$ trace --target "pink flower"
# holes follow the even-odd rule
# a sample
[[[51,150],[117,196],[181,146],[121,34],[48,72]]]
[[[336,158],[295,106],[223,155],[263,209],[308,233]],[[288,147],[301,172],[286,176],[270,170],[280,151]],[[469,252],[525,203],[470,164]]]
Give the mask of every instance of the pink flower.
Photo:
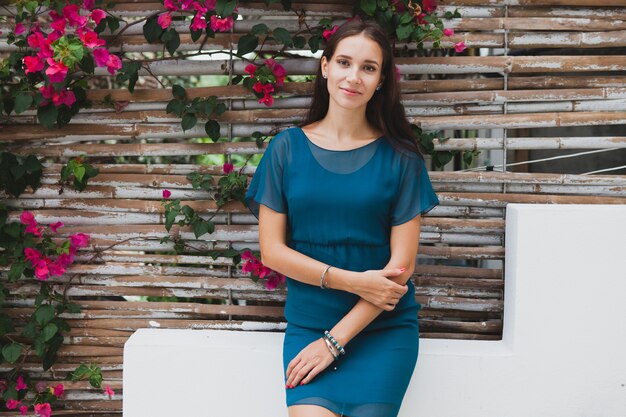
[[[457,53],[461,53],[462,52],[466,49],[466,46],[464,42],[462,41],[457,43],[454,46],[454,48]]]
[[[103,46],[107,43],[98,37],[98,34],[90,30],[84,31],[80,29],[77,31],[80,39],[86,47],[92,49],[98,46]]]
[[[50,229],[55,233],[57,232],[57,229],[64,226],[64,223],[60,221],[53,223],[49,225]]]
[[[202,14],[201,13],[197,13],[194,17],[190,26],[190,29],[193,31],[203,30],[205,29],[207,25],[206,21],[202,18]]]
[[[27,41],[29,46],[34,49],[38,49],[42,47],[45,43],[45,39],[41,32],[36,32],[31,34],[27,37]]]
[[[403,3],[399,0],[392,0],[392,5],[395,6],[397,12],[401,13],[407,10]]]
[[[80,16],[79,12],[80,10],[79,6],[75,4],[70,4],[63,7],[62,13],[65,18],[71,26],[76,27],[83,27],[87,22],[88,18],[85,16]]]
[[[61,383],[60,383],[55,386],[56,387],[51,388],[52,393],[57,397],[60,397],[64,392],[64,385]]]
[[[286,71],[283,66],[277,63],[273,58],[269,58],[264,61],[266,66],[270,69],[277,80],[276,83],[277,86],[282,86],[284,79],[286,75]]]
[[[425,24],[428,22],[425,20],[424,19],[426,15],[425,13],[421,13],[415,17],[414,20],[415,20],[419,23],[417,24]]]
[[[34,409],[36,414],[37,414],[41,417],[50,417],[52,411],[49,403],[43,403],[41,404],[35,404]]]
[[[49,12],[49,16],[53,19],[50,25],[51,28],[57,32],[61,34],[65,34],[66,22],[65,18],[54,11]]]
[[[15,386],[16,391],[20,391],[24,389],[27,389],[28,387],[25,383],[22,375],[19,375],[16,381],[16,388]]]
[[[40,86],[39,90],[44,98],[47,99],[51,99],[56,92],[55,91],[54,86],[50,85],[45,86],[41,87]]]
[[[162,197],[166,199],[170,197],[171,196],[171,192],[168,190],[166,189],[162,191]]]
[[[211,15],[210,19],[211,29],[216,32],[226,32],[230,30],[233,26],[234,22],[232,16],[228,16],[224,18],[219,18],[215,15]]]
[[[27,260],[31,262],[31,264],[36,264],[41,258],[41,253],[35,249],[28,247],[24,249],[25,256]]]
[[[120,59],[117,55],[111,54],[110,54],[108,59],[106,63],[106,66],[109,73],[113,75],[114,73],[122,67],[122,63]]]
[[[60,266],[64,268],[67,268],[73,261],[74,260],[72,254],[63,253],[62,254],[58,256],[56,263]]]
[[[38,393],[42,393],[48,389],[48,383],[45,381],[39,381],[35,383],[35,389]]]
[[[57,62],[52,58],[48,58],[47,62],[49,66],[45,72],[49,78],[52,83],[58,82],[62,82],[65,78],[67,74],[68,70],[67,66],[61,62]]]
[[[15,409],[21,404],[21,401],[19,401],[12,399],[8,399],[6,402],[6,408],[10,410]]]
[[[449,37],[454,35],[454,30],[450,28],[445,28],[443,32],[444,35]]]
[[[78,233],[70,235],[70,240],[72,245],[78,248],[85,247],[89,245],[89,241],[90,239],[89,235],[82,233]]]
[[[109,53],[107,49],[103,48],[98,48],[93,51],[94,60],[97,67],[105,67],[109,59]]]
[[[44,60],[43,60],[36,56],[26,56],[23,60],[24,66],[26,67],[25,72],[26,74],[38,72],[44,69],[45,64]]]
[[[172,19],[172,14],[170,13],[165,13],[158,16],[157,22],[162,29],[166,29],[167,28],[171,25]]]
[[[21,416],[22,415],[26,415],[28,411],[28,407],[25,405],[21,405],[19,408]]]
[[[48,267],[49,272],[51,276],[62,276],[66,271],[66,269],[59,263],[57,258],[57,262],[51,262],[47,265]]]
[[[259,81],[257,81],[253,86],[253,90],[258,93],[261,93],[263,90],[263,86],[261,82]]]
[[[33,213],[29,211],[23,211],[20,216],[20,222],[25,225],[37,224]]]
[[[272,106],[274,102],[274,98],[272,95],[268,94],[267,93],[264,97],[259,100],[259,103],[264,104],[268,107],[270,107]]]
[[[90,13],[90,17],[98,26],[100,23],[100,21],[106,17],[106,14],[103,10],[99,9],[95,9]]]
[[[25,32],[26,28],[25,27],[22,23],[17,23],[14,29],[14,33],[18,36]]]
[[[63,90],[58,93],[56,93],[52,96],[52,100],[55,106],[58,107],[61,105],[65,105],[70,108],[74,102],[75,104],[76,98],[72,90]]]
[[[34,224],[29,224],[25,229],[25,233],[30,233],[38,237],[42,237],[42,230]]]
[[[231,163],[224,163],[223,166],[223,172],[226,174],[228,174],[234,170],[234,165]]]
[[[266,281],[265,285],[266,289],[271,290],[275,289],[278,285],[282,284],[285,280],[285,276],[281,274],[274,272]]]
[[[48,279],[50,272],[48,266],[49,262],[49,258],[45,258],[37,262],[37,263],[35,267],[35,277],[41,281],[44,281]]]
[[[86,10],[92,10],[95,5],[95,0],[83,0],[82,8]]]
[[[164,3],[164,7],[169,11],[176,11],[178,10],[178,6],[174,4],[174,1],[172,0],[165,0]]]
[[[109,384],[107,384],[104,391],[109,397],[111,399],[112,396],[115,395],[115,392],[111,389]]]
[[[324,30],[322,35],[327,42],[331,36],[336,32],[339,27],[338,25],[334,25],[332,29],[328,29]]]
[[[422,5],[423,9],[428,13],[435,11],[438,5],[436,0],[423,0]]]
[[[250,75],[250,76],[254,76],[255,73],[257,69],[256,65],[250,64],[245,67],[244,72]]]

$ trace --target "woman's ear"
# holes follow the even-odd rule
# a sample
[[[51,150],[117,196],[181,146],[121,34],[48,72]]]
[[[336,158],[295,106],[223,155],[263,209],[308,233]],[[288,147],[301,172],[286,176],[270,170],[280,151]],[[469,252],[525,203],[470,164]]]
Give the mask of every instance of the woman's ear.
[[[327,73],[328,62],[326,56],[322,56],[320,62],[322,75],[327,74]]]

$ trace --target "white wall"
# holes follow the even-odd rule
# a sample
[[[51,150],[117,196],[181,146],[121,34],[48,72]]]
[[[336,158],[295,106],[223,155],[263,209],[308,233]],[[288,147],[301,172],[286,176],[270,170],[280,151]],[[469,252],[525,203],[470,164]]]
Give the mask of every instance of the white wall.
[[[538,205],[508,204],[507,209],[506,235],[504,335],[502,341],[482,341],[421,339],[419,358],[399,417],[626,417],[626,206],[582,205]],[[141,329],[126,343],[124,357],[124,417],[170,417],[176,415],[235,417],[247,416],[270,417],[286,416],[281,355],[282,333],[203,330]]]

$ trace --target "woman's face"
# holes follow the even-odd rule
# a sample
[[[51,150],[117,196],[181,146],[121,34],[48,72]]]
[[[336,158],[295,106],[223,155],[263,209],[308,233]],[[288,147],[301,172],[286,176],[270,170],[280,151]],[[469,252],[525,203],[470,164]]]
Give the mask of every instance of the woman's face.
[[[327,86],[330,97],[330,101],[339,106],[346,109],[358,109],[365,106],[376,92],[376,87],[383,81],[382,74],[383,55],[380,46],[362,33],[344,38],[338,43],[333,55],[329,61],[323,56],[321,60],[322,73],[327,75]],[[334,104],[329,103],[329,108]]]

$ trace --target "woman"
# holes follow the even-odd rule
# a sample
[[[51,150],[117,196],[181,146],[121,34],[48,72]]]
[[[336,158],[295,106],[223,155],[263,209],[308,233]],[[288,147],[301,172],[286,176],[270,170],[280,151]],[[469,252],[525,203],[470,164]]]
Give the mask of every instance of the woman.
[[[415,301],[414,287],[409,278],[413,273],[419,238],[420,216],[440,203],[430,183],[423,159],[401,104],[391,47],[382,29],[375,22],[352,20],[341,26],[329,40],[320,62],[311,108],[305,125],[286,129],[275,136],[269,144],[247,191],[245,203],[259,219],[259,235],[262,261],[266,266],[287,276],[288,293],[285,308],[287,322],[283,350],[287,405],[290,417],[392,417],[397,415],[417,360],[419,337],[417,313],[422,306]]]

